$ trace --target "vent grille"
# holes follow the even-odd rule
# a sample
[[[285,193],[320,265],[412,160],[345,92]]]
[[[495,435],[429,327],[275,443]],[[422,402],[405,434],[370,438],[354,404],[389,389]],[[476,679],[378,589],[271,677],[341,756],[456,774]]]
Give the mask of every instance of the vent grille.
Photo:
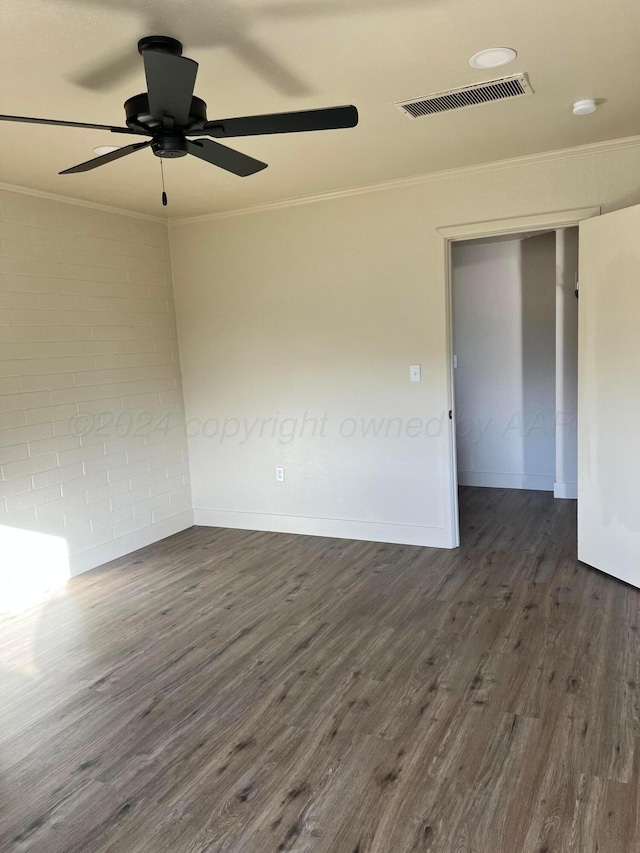
[[[395,104],[406,116],[412,119],[447,111],[473,106],[498,100],[532,94],[532,90],[525,75],[520,74],[472,85],[430,95],[419,99],[399,103]]]

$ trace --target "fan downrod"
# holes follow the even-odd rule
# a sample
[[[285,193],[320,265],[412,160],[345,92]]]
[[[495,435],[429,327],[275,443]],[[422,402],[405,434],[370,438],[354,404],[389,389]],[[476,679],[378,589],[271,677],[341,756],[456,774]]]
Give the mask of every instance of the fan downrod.
[[[166,36],[152,35],[141,38],[138,43],[138,50],[141,55],[147,50],[152,50],[167,53],[178,56],[182,56],[183,48],[182,43],[176,39]]]

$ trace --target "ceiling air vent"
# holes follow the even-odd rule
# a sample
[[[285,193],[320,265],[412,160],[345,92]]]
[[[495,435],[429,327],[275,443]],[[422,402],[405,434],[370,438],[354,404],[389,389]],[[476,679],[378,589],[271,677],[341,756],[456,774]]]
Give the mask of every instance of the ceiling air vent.
[[[525,74],[518,74],[426,96],[422,98],[395,104],[410,120],[433,114],[477,105],[498,100],[532,94],[531,88]]]

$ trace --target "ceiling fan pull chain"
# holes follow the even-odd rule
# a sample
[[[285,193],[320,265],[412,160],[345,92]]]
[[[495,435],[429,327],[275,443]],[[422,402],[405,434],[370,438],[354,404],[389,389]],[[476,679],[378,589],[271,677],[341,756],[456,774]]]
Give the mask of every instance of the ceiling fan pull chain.
[[[167,196],[165,189],[164,171],[163,166],[163,161],[160,157],[161,174],[162,182],[162,202],[163,206],[167,206],[168,203]]]

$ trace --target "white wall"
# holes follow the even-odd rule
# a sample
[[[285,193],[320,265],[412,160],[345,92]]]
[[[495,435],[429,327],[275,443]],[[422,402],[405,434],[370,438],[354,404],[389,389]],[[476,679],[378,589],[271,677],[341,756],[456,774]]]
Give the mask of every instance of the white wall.
[[[180,340],[188,408],[193,489],[197,522],[443,546],[451,545],[455,523],[450,508],[452,473],[449,456],[447,329],[444,251],[437,227],[593,205],[609,210],[640,202],[640,145],[632,141],[459,171],[309,203],[172,224],[171,251],[177,287]],[[192,523],[167,235],[162,223],[26,194],[0,192],[0,527],[60,537],[71,549],[73,571],[90,568],[178,530]],[[148,410],[157,429],[138,436],[109,433],[118,415],[144,432]],[[408,383],[408,364],[422,363],[423,382]],[[275,483],[275,465],[286,466],[286,483]],[[91,419],[73,423],[80,412]]]
[[[437,228],[598,205],[606,211],[640,202],[640,148],[636,140],[455,172],[420,181],[288,207],[174,223],[170,231],[186,409],[193,435],[189,440],[196,522],[450,546],[454,540],[455,522],[450,504],[452,485],[447,413],[450,408],[444,246]],[[298,419],[298,433],[291,441],[271,437],[271,424],[245,441],[242,433],[221,443],[214,421],[248,418],[248,424],[276,414]],[[399,418],[386,434],[340,436],[340,425],[348,418]],[[324,435],[299,434],[304,413],[327,416]],[[408,382],[408,365],[422,363],[423,382]],[[286,483],[275,483],[275,465],[286,465]],[[211,418],[209,436],[202,425]]]
[[[578,302],[575,293],[578,265],[578,228],[568,228],[557,231],[556,250],[556,410],[556,468],[554,493],[557,498],[577,498],[577,410],[578,388]]]
[[[555,235],[548,233],[523,239],[461,243],[452,245],[452,270],[454,345],[458,366],[455,373],[458,482],[463,485],[537,489],[553,491],[555,475],[555,330],[556,324]]]
[[[167,230],[164,223],[2,190],[0,206],[0,527],[60,536],[69,546],[72,572],[88,569],[192,524],[192,517]],[[2,558],[5,571],[8,557],[5,550]]]
[[[608,210],[640,202],[640,148],[637,140],[451,173],[428,180],[295,206],[173,223],[170,232],[187,419],[195,419],[189,443],[196,522],[444,545],[455,541],[450,502],[452,484],[446,416],[449,408],[445,253],[439,227],[599,205]],[[262,438],[237,436],[220,443],[219,433],[210,437],[201,431],[205,420],[272,418],[277,413],[302,420],[304,414],[327,415],[325,437],[297,433],[288,444],[264,429]],[[339,429],[345,418],[400,417],[403,427],[402,435],[341,437]],[[408,365],[422,363],[423,382],[408,383]],[[275,465],[286,466],[286,483],[275,483]]]
[[[189,411],[190,453],[196,523],[287,529],[369,538],[421,541],[424,537],[425,506],[436,538],[445,522],[440,491],[423,489],[431,469],[439,464],[443,412],[432,418],[438,398],[425,410],[424,389],[432,386],[436,347],[427,337],[421,311],[397,298],[407,261],[397,257],[403,222],[396,227],[385,211],[352,229],[321,205],[279,211],[276,217],[244,217],[177,227],[172,249],[181,311],[180,345]],[[409,383],[409,363],[423,363],[426,378],[423,384]],[[367,211],[368,198],[350,199],[355,220]],[[276,483],[275,468],[285,466],[285,483]],[[421,239],[418,222],[413,225],[413,239]],[[414,272],[418,275],[422,257],[417,253]]]

